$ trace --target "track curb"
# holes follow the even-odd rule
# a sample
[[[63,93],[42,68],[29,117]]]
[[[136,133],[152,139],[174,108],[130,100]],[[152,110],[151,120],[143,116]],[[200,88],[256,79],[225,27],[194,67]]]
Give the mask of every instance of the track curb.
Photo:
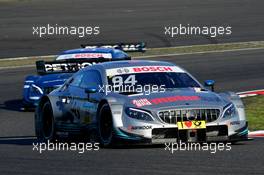
[[[244,98],[254,96],[260,95],[264,95],[264,89],[261,89],[257,90],[248,91],[240,92],[236,93],[238,94],[240,98]],[[264,137],[264,130],[259,130],[257,131],[249,131],[248,136],[253,138],[258,137]]]
[[[240,92],[236,93],[238,94],[240,98],[250,97],[251,96],[264,95],[264,89],[261,89],[257,90],[248,91]]]
[[[255,131],[249,132],[248,136],[251,137],[264,137],[264,130],[257,130],[259,131]]]

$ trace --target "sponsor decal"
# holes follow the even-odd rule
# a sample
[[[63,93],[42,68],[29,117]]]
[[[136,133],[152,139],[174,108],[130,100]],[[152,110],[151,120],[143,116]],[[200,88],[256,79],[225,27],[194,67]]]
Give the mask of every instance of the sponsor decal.
[[[77,58],[75,59],[84,58],[112,58],[112,54],[110,53],[78,53],[76,54],[69,54],[61,55],[56,58],[56,60],[61,60],[68,59]]]
[[[124,74],[129,73],[129,69],[125,68],[119,68],[121,69],[117,69],[117,72],[120,74]]]
[[[106,48],[117,49],[125,51],[143,51],[147,50],[145,48],[145,43],[143,46],[142,43],[138,43],[140,44],[113,44],[97,45],[84,45],[85,48],[88,48],[93,49],[101,47],[102,48]]]
[[[179,130],[190,129],[202,129],[206,128],[206,126],[205,121],[184,121],[182,122],[177,122],[177,125]]]
[[[152,105],[152,104],[148,99],[144,98],[145,99],[133,100],[132,102],[135,106],[140,107],[148,105]]]
[[[76,54],[75,53],[74,58],[103,58],[101,57],[106,58],[112,58],[108,56],[112,54],[95,53],[78,53],[80,54]]]
[[[152,129],[152,126],[148,125],[150,126],[128,126],[128,130],[131,130],[129,131],[134,130],[143,130]]]
[[[156,104],[166,103],[180,101],[193,101],[200,100],[200,97],[198,96],[173,96],[169,97],[155,98],[150,100],[151,103]]]
[[[229,123],[231,124],[229,125],[240,125],[240,121],[233,121]]]
[[[140,73],[160,72],[183,72],[185,71],[176,66],[137,66],[135,67],[127,67],[119,68],[107,69],[106,72],[107,76],[112,76],[125,74]]]
[[[83,68],[87,66],[91,66],[93,64],[97,64],[95,63],[83,62],[85,63],[63,63],[47,64],[46,62],[45,66],[45,70],[46,72],[53,71],[75,71]]]
[[[136,72],[173,72],[173,69],[171,67],[165,66],[145,66],[143,67],[137,67],[133,68],[133,71]]]
[[[193,101],[200,100],[200,97],[198,96],[172,96],[170,97],[165,97],[150,99],[151,100],[144,98],[145,99],[132,100],[132,103],[138,107],[140,107],[148,105],[166,103],[180,101]]]

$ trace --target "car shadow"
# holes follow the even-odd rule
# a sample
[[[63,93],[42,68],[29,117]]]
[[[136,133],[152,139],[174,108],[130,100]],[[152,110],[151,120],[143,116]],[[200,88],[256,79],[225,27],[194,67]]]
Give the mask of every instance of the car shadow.
[[[37,142],[37,138],[36,140],[35,136],[12,136],[10,137],[0,137],[0,145],[4,144],[17,145],[31,145],[36,142]]]
[[[35,136],[13,136],[7,137],[9,136],[5,137],[0,137],[0,145],[19,145],[24,146],[29,145],[33,145],[40,142],[39,141]],[[121,150],[128,149],[126,150],[133,149],[165,149],[165,145],[163,144],[153,144],[155,145],[147,144],[128,144],[122,143],[124,144],[120,144],[109,147],[100,147],[100,149],[104,149]],[[65,139],[61,140],[56,140],[57,143],[73,143],[73,142],[77,144],[80,143],[87,143],[90,141],[84,140],[77,140],[73,139],[67,140],[69,139]],[[248,144],[244,142],[240,142],[238,143],[232,144],[232,146],[243,146],[248,145]]]
[[[23,106],[22,100],[20,99],[13,99],[15,100],[10,100],[6,101],[2,104],[0,104],[0,109],[3,109],[11,111],[23,112],[22,108]]]
[[[39,143],[39,140],[34,136],[9,136],[5,137],[0,137],[0,145],[33,145],[33,143]],[[102,149],[136,149],[159,148],[164,148],[164,145],[160,144],[156,145],[144,144],[132,144],[122,143],[124,144],[119,144],[112,147],[99,147]],[[77,143],[75,144],[82,143],[88,143],[89,141],[90,140],[78,139],[60,139],[55,141],[58,143]]]

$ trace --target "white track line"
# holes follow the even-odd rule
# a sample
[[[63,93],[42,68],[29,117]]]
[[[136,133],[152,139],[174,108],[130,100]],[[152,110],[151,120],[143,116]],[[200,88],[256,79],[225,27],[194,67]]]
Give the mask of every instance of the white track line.
[[[201,54],[216,53],[232,52],[241,51],[259,50],[264,49],[264,48],[246,48],[242,49],[229,49],[225,50],[205,51],[199,52],[183,53],[178,53],[168,54],[152,55],[146,56],[142,56],[132,57],[137,59],[140,58],[148,58],[163,57],[177,56],[186,55],[192,55]]]

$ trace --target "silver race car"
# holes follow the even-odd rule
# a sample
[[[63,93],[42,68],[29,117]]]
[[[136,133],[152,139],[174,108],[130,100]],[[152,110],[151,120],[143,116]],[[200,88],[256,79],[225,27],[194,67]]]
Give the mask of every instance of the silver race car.
[[[235,141],[246,140],[248,137],[248,128],[243,104],[239,97],[234,93],[230,92],[217,94],[213,92],[214,80],[209,80],[205,81],[205,86],[202,85],[186,71],[180,67],[171,63],[158,61],[131,60],[133,61],[119,61],[102,63],[85,68],[76,73],[64,83],[61,87],[42,97],[37,108],[35,115],[35,122],[36,134],[39,139],[45,141],[54,139],[62,136],[67,137],[79,135],[84,136],[89,136],[90,139],[98,141],[102,146],[109,146],[121,141],[127,141],[133,143],[148,143],[152,144],[182,141],[187,142]],[[205,87],[212,87],[208,89]]]

